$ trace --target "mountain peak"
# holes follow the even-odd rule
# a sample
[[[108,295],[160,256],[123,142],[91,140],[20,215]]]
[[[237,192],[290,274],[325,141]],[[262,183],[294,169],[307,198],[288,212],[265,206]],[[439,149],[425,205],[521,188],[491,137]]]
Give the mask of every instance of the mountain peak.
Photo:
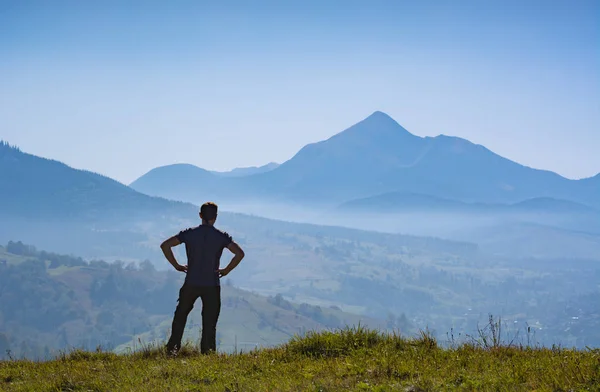
[[[392,117],[385,113],[380,111],[375,111],[358,124],[365,123],[371,126],[392,126],[396,127],[400,126]]]
[[[381,111],[375,111],[367,118],[376,118],[378,117],[391,119],[394,120],[389,115]]]
[[[370,115],[354,125],[332,137],[331,139],[354,137],[371,139],[373,142],[375,138],[379,143],[389,144],[387,143],[394,143],[398,137],[403,138],[408,137],[419,138],[413,135],[386,113],[379,111],[375,111]]]

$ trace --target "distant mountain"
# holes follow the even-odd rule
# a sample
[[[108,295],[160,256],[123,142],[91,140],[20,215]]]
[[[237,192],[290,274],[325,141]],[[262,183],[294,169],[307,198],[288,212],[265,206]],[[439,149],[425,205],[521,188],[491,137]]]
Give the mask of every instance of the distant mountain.
[[[350,200],[392,192],[418,193],[468,202],[493,203],[514,203],[527,199],[543,197],[569,200],[600,207],[600,180],[594,178],[580,181],[566,179],[553,172],[529,168],[502,157],[481,146],[460,138],[443,135],[423,138],[413,135],[386,114],[377,111],[364,120],[326,140],[303,147],[296,155],[273,170],[248,176],[232,178],[207,177],[198,170],[196,177],[179,179],[176,175],[167,178],[154,171],[147,173],[145,182],[133,182],[132,187],[147,194],[172,197],[176,192],[179,200],[195,200],[209,195],[228,200],[241,201],[248,199],[267,201],[290,202],[311,205],[334,205]]]
[[[519,211],[537,212],[556,213],[579,214],[599,214],[600,211],[594,208],[578,203],[570,201],[545,197],[535,198],[526,200],[509,206],[512,210]]]
[[[582,204],[564,200],[549,198],[535,198],[512,204],[468,203],[419,194],[394,192],[343,203],[339,207],[324,215],[336,224],[354,226],[358,225],[367,230],[380,230],[442,237],[454,240],[471,241],[477,243],[484,252],[509,257],[572,257],[577,258],[594,257],[600,249],[600,211]]]
[[[270,163],[263,166],[257,167],[237,168],[227,172],[219,172],[206,170],[191,164],[176,164],[158,167],[145,174],[130,184],[131,188],[148,195],[163,197],[169,199],[186,201],[196,204],[200,204],[206,200],[223,199],[231,199],[228,195],[236,194],[236,189],[244,188],[239,181],[250,176],[266,173],[275,169],[280,165],[276,163]]]
[[[436,212],[459,213],[524,213],[528,212],[558,214],[599,214],[598,210],[575,202],[545,197],[529,199],[518,203],[511,204],[469,203],[422,194],[398,192],[392,192],[371,197],[353,200],[342,204],[336,210],[340,212],[357,213],[373,213],[377,214],[398,213]]]
[[[423,138],[413,135],[384,113],[376,112],[361,122],[325,141],[306,146],[295,156],[270,174],[269,179],[285,183],[290,194],[335,198],[344,200],[396,191],[420,193],[471,202],[506,203],[536,197],[552,197],[569,199],[578,196],[576,183],[551,172],[525,167],[502,157],[481,146],[462,139],[443,135]],[[596,201],[590,194],[585,201]]]
[[[5,144],[0,144],[0,216],[14,216],[20,218],[49,219],[58,219],[65,221],[81,219],[92,220],[103,220],[114,217],[124,218],[139,215],[152,214],[156,217],[190,212],[196,208],[191,205],[148,196],[140,193],[110,178],[88,171],[74,169],[60,162],[42,158],[26,153]]]
[[[279,167],[279,163],[272,162],[265,165],[256,167],[252,167],[236,168],[230,171],[221,172],[215,171],[211,171],[213,174],[224,177],[240,177],[263,173],[271,171]]]
[[[468,203],[421,194],[406,192],[391,192],[375,196],[352,200],[341,204],[336,210],[340,212],[355,213],[367,213],[382,214],[393,213],[416,212],[427,212],[436,211],[457,212],[455,211],[466,212],[478,211],[485,208],[485,204]]]
[[[174,200],[184,200],[200,204],[202,204],[198,202],[210,194],[216,185],[223,181],[220,176],[212,172],[190,164],[176,164],[172,165],[159,167],[152,170],[129,185],[134,189],[149,195],[159,196]]]

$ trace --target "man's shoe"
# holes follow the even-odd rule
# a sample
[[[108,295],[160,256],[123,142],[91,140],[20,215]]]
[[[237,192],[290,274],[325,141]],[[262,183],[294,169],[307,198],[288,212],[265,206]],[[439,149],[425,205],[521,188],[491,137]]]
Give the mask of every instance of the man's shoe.
[[[179,349],[176,347],[172,347],[174,348],[167,347],[166,349],[166,353],[168,357],[175,357],[178,355]]]

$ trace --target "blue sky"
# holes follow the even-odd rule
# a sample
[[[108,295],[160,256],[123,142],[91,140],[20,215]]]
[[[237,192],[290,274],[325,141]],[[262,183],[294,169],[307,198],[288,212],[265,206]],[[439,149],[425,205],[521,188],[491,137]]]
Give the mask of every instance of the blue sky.
[[[414,134],[425,136],[445,134],[463,137],[528,166],[552,170],[573,179],[600,173],[600,1],[508,1],[213,1],[5,1],[0,2],[0,137],[34,154],[61,160],[75,167],[93,170],[127,183],[155,166],[183,162],[218,170],[287,160],[305,144],[325,139],[381,109]]]

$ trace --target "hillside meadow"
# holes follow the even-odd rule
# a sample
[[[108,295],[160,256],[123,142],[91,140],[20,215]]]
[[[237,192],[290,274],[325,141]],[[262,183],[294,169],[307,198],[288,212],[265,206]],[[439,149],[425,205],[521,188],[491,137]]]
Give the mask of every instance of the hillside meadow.
[[[0,389],[8,391],[274,391],[471,391],[595,391],[600,390],[600,350],[573,350],[557,347],[547,348],[494,344],[494,342],[480,339],[443,348],[425,331],[419,337],[409,338],[356,327],[335,331],[326,331],[293,338],[286,344],[273,348],[226,354],[200,355],[194,346],[188,346],[175,358],[167,358],[160,349],[150,346],[125,356],[112,353],[74,351],[49,362],[19,361],[0,361]]]

